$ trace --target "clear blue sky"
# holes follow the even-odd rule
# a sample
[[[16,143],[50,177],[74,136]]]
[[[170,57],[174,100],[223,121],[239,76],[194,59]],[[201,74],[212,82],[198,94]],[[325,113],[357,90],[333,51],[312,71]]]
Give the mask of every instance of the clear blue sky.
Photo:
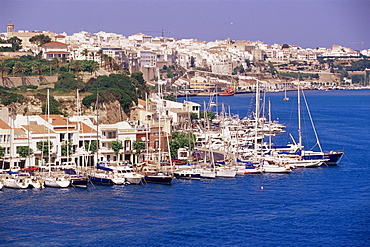
[[[363,47],[356,42],[364,42],[363,48],[370,48],[370,0],[0,0],[0,32],[6,32],[6,27],[10,19],[16,30],[49,30],[57,33],[66,32],[70,34],[83,30],[93,33],[100,31],[112,32],[122,34],[126,36],[141,32],[158,37],[162,29],[171,32],[164,35],[176,38],[192,38],[208,41],[230,38],[237,40],[259,40],[268,44],[276,43],[281,44],[285,43],[298,45],[305,48],[330,47],[335,44],[358,49]]]

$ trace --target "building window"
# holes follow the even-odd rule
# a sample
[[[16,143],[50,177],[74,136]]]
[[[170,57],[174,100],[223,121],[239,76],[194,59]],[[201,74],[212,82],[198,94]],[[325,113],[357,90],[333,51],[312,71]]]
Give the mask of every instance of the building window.
[[[131,141],[129,140],[125,140],[124,143],[124,150],[129,151],[127,150],[131,150]]]

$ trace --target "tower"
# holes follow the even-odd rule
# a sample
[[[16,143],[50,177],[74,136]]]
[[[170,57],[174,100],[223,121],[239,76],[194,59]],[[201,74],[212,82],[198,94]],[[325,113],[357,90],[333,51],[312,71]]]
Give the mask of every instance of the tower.
[[[8,24],[7,26],[7,30],[8,38],[9,38],[13,37],[14,33],[14,24]]]

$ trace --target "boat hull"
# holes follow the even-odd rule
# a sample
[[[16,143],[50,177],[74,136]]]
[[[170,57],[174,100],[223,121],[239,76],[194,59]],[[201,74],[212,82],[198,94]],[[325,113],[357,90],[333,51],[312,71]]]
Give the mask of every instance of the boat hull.
[[[172,176],[162,175],[146,175],[144,178],[147,183],[151,183],[160,184],[170,185],[172,181]]]
[[[87,188],[88,184],[88,178],[86,177],[78,177],[76,178],[71,178],[71,184],[73,187],[86,188]]]
[[[110,186],[115,184],[113,182],[110,178],[106,178],[94,176],[90,175],[89,178],[90,181],[94,184],[102,185],[106,185]]]
[[[301,157],[305,160],[315,160],[324,159],[328,161],[323,162],[327,165],[334,165],[338,164],[341,158],[344,153],[342,152],[328,152],[330,153],[318,154],[314,154],[304,155]]]
[[[56,180],[50,179],[52,180],[46,179],[44,182],[45,186],[49,187],[58,188],[66,188],[70,186],[70,181],[68,180]]]
[[[5,179],[4,182],[4,187],[16,189],[26,189],[30,186],[29,185],[25,180],[13,179]]]

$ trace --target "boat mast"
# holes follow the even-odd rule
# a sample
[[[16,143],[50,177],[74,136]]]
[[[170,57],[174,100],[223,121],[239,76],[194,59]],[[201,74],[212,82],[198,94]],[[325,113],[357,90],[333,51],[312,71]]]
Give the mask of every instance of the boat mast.
[[[269,98],[268,103],[268,114],[269,118],[268,122],[269,128],[269,148],[271,151],[272,139],[271,126],[272,122],[271,117],[271,103]]]
[[[299,136],[298,140],[298,144],[300,151],[302,148],[302,141],[301,124],[301,108],[300,104],[301,106],[300,97],[300,84],[298,80],[298,138]]]
[[[310,112],[307,100],[306,99],[304,92],[302,90],[302,95],[306,106],[306,110],[307,109],[310,120],[315,136],[316,140],[316,144],[317,144],[321,152],[323,152],[319,138],[314,124],[313,119]]]
[[[99,95],[97,91],[96,107],[96,115],[97,127],[96,144],[96,164],[98,164],[99,160],[97,159],[99,159],[98,155],[99,147],[99,123],[98,119],[99,120],[98,103],[98,97]],[[96,165],[95,167],[97,167]]]
[[[254,148],[255,154],[257,158],[257,152],[258,134],[258,130],[259,114],[259,97],[259,85],[257,80],[256,87],[256,104],[255,121],[255,133]]]
[[[148,151],[149,145],[149,129],[148,112],[148,96],[146,92],[145,96],[146,102],[146,156],[145,160],[148,162],[146,162],[148,165],[149,153],[149,149]]]
[[[158,70],[158,94],[159,100],[158,117],[158,153],[159,163],[157,165],[157,169],[159,169],[161,165],[161,133],[161,116],[163,100],[161,96],[161,89],[159,81],[160,76]]]
[[[48,128],[48,155],[49,171],[49,176],[51,173],[51,166],[50,168],[51,164],[50,161],[51,157],[50,152],[50,127],[49,125]],[[47,118],[48,126],[50,122],[50,101],[49,88],[47,91]]]

